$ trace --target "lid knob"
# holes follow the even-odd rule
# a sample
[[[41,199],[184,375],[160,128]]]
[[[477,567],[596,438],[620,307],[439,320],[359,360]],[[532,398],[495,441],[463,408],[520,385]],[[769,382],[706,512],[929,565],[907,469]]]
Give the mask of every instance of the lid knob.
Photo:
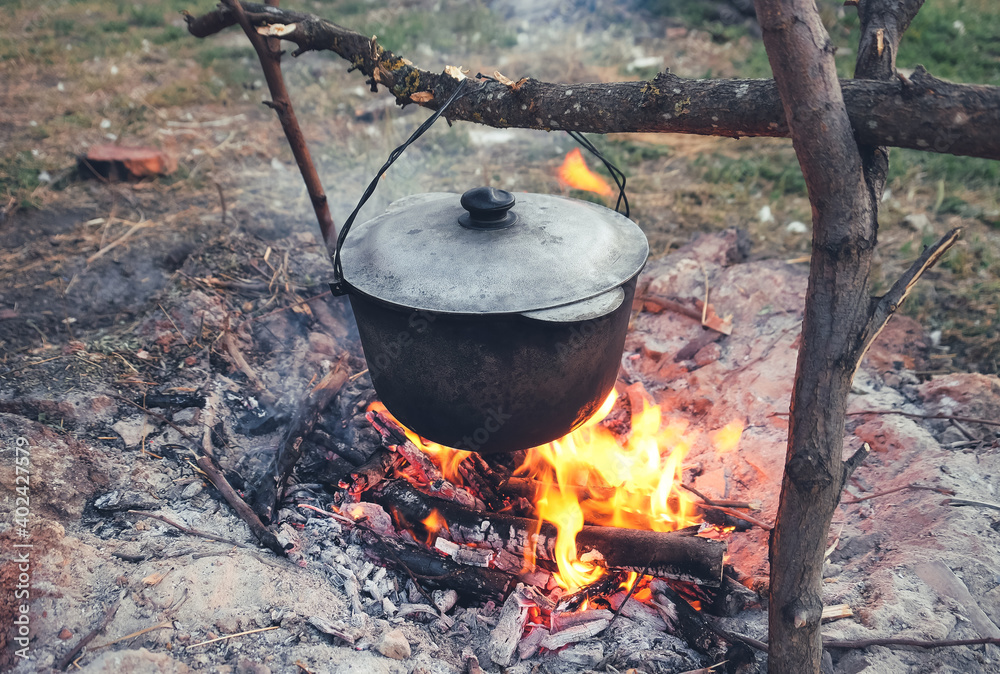
[[[459,216],[458,221],[464,227],[472,229],[503,229],[511,226],[517,222],[517,214],[508,211],[515,205],[515,197],[511,192],[491,187],[485,186],[468,190],[462,195],[460,203],[467,212]]]

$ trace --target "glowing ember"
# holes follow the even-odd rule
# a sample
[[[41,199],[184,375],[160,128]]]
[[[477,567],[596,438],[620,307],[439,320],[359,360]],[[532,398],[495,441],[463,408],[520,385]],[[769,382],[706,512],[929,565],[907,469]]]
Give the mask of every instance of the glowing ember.
[[[596,193],[606,197],[611,197],[613,193],[612,189],[604,179],[590,170],[584,160],[579,147],[567,153],[563,163],[557,172],[560,182],[572,188]]]
[[[418,448],[433,459],[435,463],[439,466],[444,477],[454,484],[459,485],[464,484],[458,467],[472,452],[454,449],[426,440],[399,423],[400,428],[404,430],[408,439]],[[375,400],[367,410],[385,414],[396,421],[381,402]]]

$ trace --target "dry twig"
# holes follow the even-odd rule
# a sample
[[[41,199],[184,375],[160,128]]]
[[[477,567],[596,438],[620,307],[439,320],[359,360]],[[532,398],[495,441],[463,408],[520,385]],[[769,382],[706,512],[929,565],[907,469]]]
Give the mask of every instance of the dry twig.
[[[110,606],[96,627],[81,639],[79,643],[64,656],[59,661],[56,665],[56,669],[62,670],[67,668],[75,659],[82,649],[110,624],[114,617],[121,603],[121,599],[118,599]]]

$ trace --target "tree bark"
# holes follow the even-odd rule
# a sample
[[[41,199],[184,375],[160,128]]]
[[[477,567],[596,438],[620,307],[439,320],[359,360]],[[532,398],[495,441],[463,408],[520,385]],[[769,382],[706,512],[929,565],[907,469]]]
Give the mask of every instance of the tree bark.
[[[812,0],[756,0],[758,19],[813,208],[813,244],[802,336],[792,397],[788,449],[777,517],[770,544],[769,671],[773,674],[818,672],[821,655],[822,569],[827,532],[847,475],[842,457],[846,400],[862,347],[861,336],[868,322],[870,264],[876,237],[876,211],[863,176],[862,163],[836,75],[831,42]]]
[[[556,84],[525,78],[509,83],[487,80],[454,102],[446,115],[448,119],[470,121],[489,126],[598,133],[637,132],[687,133],[730,137],[753,136],[788,137],[789,129],[774,80],[689,80],[665,72],[646,82]],[[890,81],[842,80],[848,115],[859,142],[873,146],[891,146],[1000,160],[1000,87],[956,84],[935,78],[919,67],[908,80],[898,77]],[[249,20],[259,32],[293,42],[299,47],[294,56],[310,50],[331,50],[367,76],[373,89],[382,83],[402,105],[413,103],[433,109],[449,96],[458,82],[452,74],[425,71],[378,45],[378,41],[309,14],[278,9],[254,3],[243,3]],[[204,38],[236,23],[234,13],[225,6],[199,17],[187,15],[189,33]]]
[[[273,100],[265,103],[276,113],[305,184],[327,249],[332,253],[336,245],[337,234],[325,193],[312,159],[285,85],[280,65],[282,53],[279,40],[263,38],[254,29],[242,7],[240,0],[222,0],[228,4],[222,5],[235,23],[240,24],[259,57],[265,79]],[[275,11],[280,11],[277,7],[278,0],[268,0],[268,4],[260,6]]]
[[[867,446],[846,461],[842,460],[846,403],[854,374],[863,354],[923,272],[937,260],[959,236],[956,229],[928,248],[883,298],[871,298],[869,276],[877,232],[877,212],[888,169],[888,149],[863,141],[852,129],[833,58],[833,49],[813,0],[756,0],[758,20],[813,209],[813,243],[801,343],[791,404],[788,448],[777,517],[770,544],[769,671],[778,674],[820,671],[823,555],[829,526],[846,479],[867,454]],[[861,8],[863,35],[858,62],[859,76],[893,77],[894,55],[899,38],[923,0],[863,0]]]

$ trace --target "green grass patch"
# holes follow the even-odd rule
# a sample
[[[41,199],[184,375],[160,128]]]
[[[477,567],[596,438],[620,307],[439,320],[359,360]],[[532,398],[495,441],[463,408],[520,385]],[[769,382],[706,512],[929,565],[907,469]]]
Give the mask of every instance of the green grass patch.
[[[936,77],[961,82],[1000,85],[1000,15],[994,0],[936,0],[924,4],[900,42],[897,63],[898,68],[911,68],[922,64]],[[831,35],[838,47],[848,47],[853,53],[837,58],[840,75],[848,77],[853,74],[855,56],[860,35],[857,14],[850,10]]]
[[[17,200],[22,208],[34,208],[38,205],[30,197],[32,191],[39,186],[38,175],[44,168],[39,159],[30,152],[25,151],[16,153],[7,157],[0,157],[0,193],[4,198],[13,197]]]
[[[378,36],[378,42],[389,50],[406,54],[414,52],[418,46],[423,45],[436,52],[446,52],[469,46],[493,46],[508,49],[516,44],[516,34],[491,11],[479,3],[443,3],[443,7],[437,11],[419,10],[397,14],[384,20],[363,21],[352,27],[360,33]]]
[[[738,158],[733,158],[721,155],[701,156],[693,162],[694,168],[700,169],[704,180],[712,183],[738,185],[747,192],[760,191],[769,193],[772,201],[787,195],[806,195],[806,185],[797,161],[792,153],[772,152],[754,152]]]

